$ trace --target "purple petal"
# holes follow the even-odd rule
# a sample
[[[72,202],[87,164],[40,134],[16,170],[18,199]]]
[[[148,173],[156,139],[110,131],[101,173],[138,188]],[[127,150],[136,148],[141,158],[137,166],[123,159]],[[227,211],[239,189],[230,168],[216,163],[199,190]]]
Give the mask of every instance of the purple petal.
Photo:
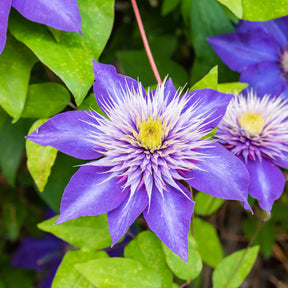
[[[282,152],[283,156],[284,157],[279,158],[281,157],[275,157],[275,160],[271,161],[277,166],[279,166],[283,168],[288,169],[288,152]]]
[[[53,281],[57,271],[62,259],[57,263],[54,263],[50,266],[48,271],[43,280],[39,285],[39,288],[51,288],[52,286]]]
[[[262,62],[250,66],[245,70],[241,72],[240,81],[249,83],[249,88],[247,89],[253,88],[257,91],[257,96],[262,97],[266,94],[273,96],[279,96],[283,92],[287,85],[287,81],[283,75],[278,63],[268,62]]]
[[[73,176],[65,189],[61,202],[60,215],[56,223],[59,224],[72,219],[82,216],[93,216],[107,213],[118,207],[125,199],[128,194],[128,189],[123,190],[119,184],[117,184],[118,179],[114,177],[111,179],[107,180],[111,173],[107,173],[107,168],[91,166],[82,166]]]
[[[96,132],[100,132],[93,125],[97,124],[96,118],[100,117],[96,113],[88,111],[71,111],[59,114],[53,117],[39,127],[39,129],[30,134],[25,138],[43,146],[49,145],[64,153],[77,158],[86,160],[95,159],[103,155],[95,151],[100,149],[97,146],[97,141],[91,131]]]
[[[66,31],[71,32],[75,31],[76,32],[81,33],[81,19],[77,2],[77,0],[48,0],[50,1],[42,0],[25,1],[21,0],[12,0],[12,6],[20,12],[23,16],[32,21],[47,25],[57,29]]]
[[[163,83],[164,87],[164,96],[166,100],[167,98],[167,104],[168,104],[172,101],[174,97],[177,92],[176,88],[175,87],[171,78],[168,79],[168,80]],[[154,97],[156,90],[156,89],[150,92],[152,96],[153,97]]]
[[[158,190],[155,187],[152,192],[151,204],[150,209],[146,208],[143,213],[149,227],[167,247],[180,256],[183,260],[187,262],[188,254],[188,235],[190,228],[190,222],[194,206],[194,202],[188,199],[177,190],[167,184],[167,190],[163,194],[163,198]]]
[[[113,245],[126,233],[128,229],[133,223],[137,217],[141,214],[148,204],[148,197],[144,187],[143,185],[133,196],[129,202],[129,196],[120,206],[108,213],[108,217],[109,229]]]
[[[187,104],[187,108],[183,109],[183,113],[192,105],[196,102],[202,107],[193,114],[193,117],[203,113],[208,116],[209,115],[205,121],[207,124],[204,128],[211,129],[217,126],[219,122],[225,114],[227,106],[232,98],[232,95],[223,93],[210,89],[203,89],[199,90],[195,90],[182,97],[190,97],[189,101]]]
[[[214,37],[206,38],[216,52],[221,58],[225,64],[233,70],[240,72],[247,68],[250,65],[260,62],[264,61],[268,61],[277,62],[279,59],[279,50],[278,46],[273,37],[264,32],[260,29],[259,29],[248,32],[250,33],[233,33],[229,34],[221,35]]]
[[[197,170],[185,173],[189,179],[185,181],[190,185],[200,191],[211,195],[215,197],[231,200],[240,200],[244,205],[244,207],[249,209],[249,205],[247,201],[248,196],[249,174],[244,164],[235,156],[218,143],[213,143],[214,148],[199,149],[198,151],[207,155],[208,158],[200,162],[199,163],[199,167],[205,171]]]
[[[0,54],[1,54],[5,46],[6,40],[6,36],[8,24],[8,19],[11,7],[12,0],[3,0],[5,1],[0,1]]]
[[[94,93],[98,104],[102,111],[107,112],[105,108],[105,103],[110,106],[112,100],[118,103],[119,99],[121,102],[123,99],[123,93],[127,93],[128,90],[132,90],[139,91],[140,88],[144,96],[146,97],[146,92],[142,85],[137,81],[129,77],[118,74],[114,66],[110,65],[102,64],[93,60],[93,69],[95,76],[95,81],[93,87]]]
[[[249,194],[254,198],[259,199],[259,206],[263,209],[269,212],[271,211],[274,201],[280,197],[284,189],[285,183],[285,179],[280,169],[274,165],[271,161],[262,158],[261,163],[258,159],[253,161],[248,160],[247,165],[248,170],[250,174],[250,179]]]

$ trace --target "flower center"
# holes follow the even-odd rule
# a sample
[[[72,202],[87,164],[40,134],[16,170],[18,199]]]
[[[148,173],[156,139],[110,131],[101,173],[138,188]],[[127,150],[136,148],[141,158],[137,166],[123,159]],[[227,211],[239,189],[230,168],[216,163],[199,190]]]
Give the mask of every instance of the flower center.
[[[284,51],[280,58],[280,64],[285,76],[287,77],[288,75],[288,51],[286,50],[284,50]]]
[[[239,117],[239,121],[240,127],[254,134],[258,134],[258,135],[262,132],[264,125],[264,118],[260,115],[257,113],[246,112]]]
[[[138,134],[139,140],[144,147],[153,151],[157,149],[162,143],[163,130],[162,127],[161,119],[156,119],[154,120],[150,118],[144,122],[140,123],[139,136]]]

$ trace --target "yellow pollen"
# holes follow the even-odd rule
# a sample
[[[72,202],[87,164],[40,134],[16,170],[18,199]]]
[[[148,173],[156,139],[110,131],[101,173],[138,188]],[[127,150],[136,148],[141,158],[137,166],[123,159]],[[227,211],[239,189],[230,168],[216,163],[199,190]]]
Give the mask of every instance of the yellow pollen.
[[[138,138],[141,143],[144,147],[153,151],[157,149],[162,143],[163,129],[161,121],[159,118],[154,120],[150,118],[144,122],[140,123],[140,126]]]
[[[251,133],[260,135],[262,131],[265,123],[264,124],[264,119],[261,114],[256,113],[246,112],[239,117],[239,123],[241,127],[242,128],[249,131]]]

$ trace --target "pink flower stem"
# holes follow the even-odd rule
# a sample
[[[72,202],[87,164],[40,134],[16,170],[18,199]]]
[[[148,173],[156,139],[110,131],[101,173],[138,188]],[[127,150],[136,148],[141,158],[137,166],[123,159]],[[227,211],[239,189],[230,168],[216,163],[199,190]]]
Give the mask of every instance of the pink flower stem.
[[[159,73],[154,60],[153,56],[151,52],[144,28],[139,11],[136,1],[137,0],[131,0],[131,2],[138,25],[142,39],[146,53],[148,58],[155,77],[156,79],[159,84],[162,84],[162,81]]]

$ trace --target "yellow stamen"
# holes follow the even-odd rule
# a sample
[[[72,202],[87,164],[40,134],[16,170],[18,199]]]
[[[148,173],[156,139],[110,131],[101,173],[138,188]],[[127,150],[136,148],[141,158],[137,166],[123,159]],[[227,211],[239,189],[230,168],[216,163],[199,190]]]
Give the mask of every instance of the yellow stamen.
[[[261,134],[262,131],[265,123],[264,124],[264,120],[263,116],[257,113],[246,112],[239,117],[239,123],[241,127],[242,128],[254,134]]]
[[[163,129],[161,121],[159,118],[154,120],[150,118],[149,119],[141,123],[140,126],[138,138],[141,143],[144,147],[153,151],[155,151],[162,143]]]

